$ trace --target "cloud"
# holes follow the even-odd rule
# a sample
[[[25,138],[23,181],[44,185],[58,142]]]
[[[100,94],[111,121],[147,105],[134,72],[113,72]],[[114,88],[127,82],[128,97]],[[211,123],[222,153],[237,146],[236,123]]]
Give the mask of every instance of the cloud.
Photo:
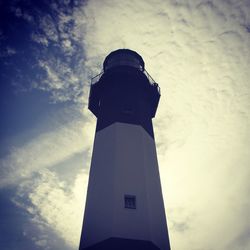
[[[14,197],[10,197],[12,201],[21,209],[28,213],[29,220],[23,226],[23,236],[32,240],[38,249],[55,249],[59,247],[62,249],[72,249],[76,248],[79,242],[88,180],[88,167],[90,164],[90,159],[94,133],[94,127],[91,118],[86,115],[86,109],[79,113],[78,107],[72,106],[59,111],[49,119],[45,119],[45,123],[30,133],[32,139],[28,140],[29,134],[12,139],[17,146],[9,149],[9,154],[0,159],[0,171],[1,179],[0,188],[7,191],[9,187],[17,189]],[[23,137],[27,139],[27,142],[23,143]]]
[[[84,54],[83,49],[80,45],[78,37],[75,37],[72,31],[74,27],[74,21],[72,13],[66,14],[64,12],[65,10],[56,9],[58,14],[53,18],[49,15],[45,16],[41,15],[39,23],[39,37],[32,33],[32,39],[37,42],[46,46],[42,57],[37,57],[38,67],[43,70],[46,74],[43,80],[38,82],[38,81],[32,83],[32,88],[42,89],[50,93],[53,102],[60,102],[71,101],[85,103],[88,92],[86,88],[90,80],[88,75],[87,75],[83,65],[84,59]],[[54,52],[58,50],[58,54]]]
[[[32,225],[36,227],[39,232],[38,234],[33,236],[31,231],[24,230],[26,237],[32,238],[35,244],[42,247],[45,249],[53,249],[53,245],[58,246],[58,243],[54,242],[55,238],[58,242],[60,238],[67,244],[62,249],[72,249],[77,247],[79,242],[82,223],[84,204],[86,197],[86,193],[88,174],[86,171],[80,171],[73,182],[70,187],[66,187],[64,182],[59,180],[56,173],[46,169],[38,171],[32,178],[22,182],[19,186],[17,193],[13,199],[13,202],[30,214]],[[54,237],[53,234],[56,234],[59,239]]]
[[[52,102],[63,102],[67,101],[80,102],[86,105],[87,93],[88,95],[87,87],[83,84],[87,82],[87,80],[83,81],[83,77],[86,79],[83,74],[83,72],[79,72],[77,67],[76,69],[69,67],[69,64],[56,57],[51,57],[50,59],[44,60],[39,60],[39,65],[42,70],[46,73],[45,77],[42,82],[36,83],[38,82],[33,82],[33,88],[41,89],[50,93]]]
[[[60,113],[56,114],[51,122],[52,129],[48,132],[41,133],[34,137],[23,145],[21,146],[11,148],[10,153],[1,159],[0,160],[0,166],[1,180],[0,187],[11,185],[15,185],[20,182],[23,178],[30,178],[32,173],[45,168],[50,168],[57,164],[66,160],[79,152],[85,152],[85,157],[89,157],[94,133],[92,123],[88,121],[87,116],[83,122],[82,115],[72,115],[71,112],[75,112],[74,109],[67,108]],[[65,123],[61,123],[66,119],[73,119]],[[20,143],[17,138],[16,144]],[[49,120],[47,120],[47,127],[49,123]]]
[[[59,36],[56,26],[55,22],[54,21],[50,15],[45,15],[40,17],[40,21],[39,22],[41,30],[44,32],[46,37],[50,40],[54,42],[58,42]]]
[[[44,90],[50,94],[52,102],[64,102],[71,101],[81,103],[86,103],[88,92],[87,87],[90,81],[90,77],[84,67],[84,48],[80,45],[83,38],[79,33],[76,37],[74,30],[76,26],[74,18],[74,11],[82,5],[80,2],[70,2],[52,3],[44,2],[41,6],[31,3],[27,3],[27,6],[20,2],[12,2],[8,5],[4,6],[12,21],[12,27],[14,30],[18,27],[18,29],[23,31],[23,35],[18,37],[12,37],[12,41],[19,40],[18,44],[14,43],[12,50],[19,55],[15,59],[10,62],[10,66],[15,74],[9,78],[17,90],[24,91],[30,91],[34,89]],[[3,42],[7,43],[10,35],[5,29],[2,37],[7,39]],[[6,57],[12,54],[6,52],[5,47],[0,57]],[[27,68],[22,66],[26,64],[31,66]],[[8,72],[9,66],[4,69]],[[19,45],[25,44],[24,47]],[[32,69],[32,74],[29,70]],[[13,44],[13,42],[8,43]]]
[[[49,43],[47,38],[45,38],[47,37],[40,34],[32,33],[31,35],[31,39],[36,42],[42,45],[47,46],[48,46],[48,42]]]
[[[147,70],[160,85],[162,95],[157,115],[154,123],[162,182],[170,231],[171,244],[173,249],[226,249],[233,242],[238,242],[238,249],[244,249],[249,243],[240,244],[238,239],[248,231],[245,221],[250,206],[248,197],[249,189],[249,165],[250,161],[248,152],[250,144],[249,87],[249,34],[246,29],[249,20],[247,14],[249,7],[248,2],[234,3],[229,1],[217,2],[194,1],[190,2],[170,1],[136,1],[122,2],[108,1],[89,1],[87,5],[75,12],[77,31],[84,33],[83,46],[86,52],[85,66],[97,72],[104,58],[109,52],[118,48],[130,48],[141,54],[145,61]],[[221,235],[228,235],[220,241]]]
[[[6,57],[4,58],[9,57],[15,55],[17,53],[15,49],[11,47],[7,46],[2,52],[1,50],[0,57],[1,58],[3,58]]]

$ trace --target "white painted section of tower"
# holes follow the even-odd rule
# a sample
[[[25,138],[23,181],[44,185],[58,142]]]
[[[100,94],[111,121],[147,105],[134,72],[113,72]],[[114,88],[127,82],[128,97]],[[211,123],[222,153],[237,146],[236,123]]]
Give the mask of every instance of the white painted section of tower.
[[[89,180],[87,197],[83,225],[82,239],[84,247],[90,246],[108,238],[113,237],[151,241],[162,250],[168,249],[168,234],[160,181],[157,159],[155,143],[154,139],[141,126],[123,123],[115,123],[96,133],[93,152]],[[128,209],[124,207],[124,195],[136,195],[136,209]]]

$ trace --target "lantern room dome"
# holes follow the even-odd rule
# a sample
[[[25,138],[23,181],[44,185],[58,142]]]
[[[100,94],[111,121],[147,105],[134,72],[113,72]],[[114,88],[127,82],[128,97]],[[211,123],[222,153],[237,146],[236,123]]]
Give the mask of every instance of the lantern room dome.
[[[136,52],[132,50],[126,49],[119,49],[112,52],[106,57],[104,61],[103,66],[104,71],[105,71],[118,66],[128,66],[136,68],[140,70],[140,71],[144,71],[144,62],[141,56]]]

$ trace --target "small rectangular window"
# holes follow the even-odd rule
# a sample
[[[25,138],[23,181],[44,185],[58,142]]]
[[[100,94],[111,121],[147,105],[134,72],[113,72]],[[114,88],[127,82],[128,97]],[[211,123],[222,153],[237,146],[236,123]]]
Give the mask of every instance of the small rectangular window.
[[[136,196],[132,195],[125,195],[124,198],[125,208],[132,209],[136,209]]]

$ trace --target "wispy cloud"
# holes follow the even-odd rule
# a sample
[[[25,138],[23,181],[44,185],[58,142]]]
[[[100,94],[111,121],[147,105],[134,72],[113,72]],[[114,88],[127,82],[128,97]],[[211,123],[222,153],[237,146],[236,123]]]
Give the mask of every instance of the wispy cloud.
[[[29,177],[35,171],[52,167],[57,164],[64,161],[73,155],[80,152],[87,152],[86,156],[90,154],[92,140],[94,133],[92,123],[82,120],[82,117],[76,117],[70,122],[61,125],[62,118],[59,117],[67,114],[68,110],[64,110],[61,115],[60,112],[54,119],[53,129],[49,131],[36,136],[20,147],[17,147],[10,149],[10,153],[0,160],[1,186],[12,185],[17,183],[20,179]],[[66,116],[69,118],[73,116]],[[89,132],[92,131],[92,134]]]
[[[17,53],[15,49],[11,47],[9,47],[7,46],[4,50],[0,52],[0,58],[3,57],[1,58],[8,57],[15,55]]]
[[[35,33],[35,32],[31,34],[31,39],[36,42],[42,45],[47,46],[48,46],[49,42],[47,38],[45,37],[47,36],[41,35],[43,34]]]
[[[23,42],[27,43],[26,47],[19,46],[16,52],[20,55],[17,60],[13,69],[17,73],[10,77],[15,84],[16,89],[25,90],[39,89],[47,92],[51,95],[51,99],[54,103],[70,101],[85,103],[88,92],[86,87],[89,83],[89,76],[84,64],[85,53],[81,43],[83,37],[79,32],[76,36],[75,30],[77,26],[74,16],[75,11],[82,6],[82,2],[64,2],[51,4],[44,2],[41,9],[38,5],[29,3],[26,5],[30,8],[25,9],[22,4],[16,3],[10,4],[10,10],[16,18],[22,20],[21,24],[25,31]],[[29,70],[21,68],[23,64],[27,64],[32,70],[33,76],[31,79]],[[1,57],[10,55],[10,50],[9,53],[5,52],[1,53]],[[19,25],[17,20],[15,19],[17,27]],[[22,62],[21,65],[17,62]],[[17,39],[22,40],[22,38]]]
[[[51,245],[53,245],[53,234],[51,237],[47,234],[48,228],[59,236],[59,238],[63,239],[69,248],[76,248],[79,242],[82,222],[85,198],[87,194],[82,190],[86,190],[87,186],[88,173],[81,170],[76,177],[70,188],[65,186],[67,184],[57,178],[57,174],[47,169],[44,169],[37,172],[33,178],[23,182],[19,185],[17,195],[13,198],[13,202],[27,211],[32,218],[31,223],[39,229],[41,237],[34,237],[33,239],[36,245],[44,247],[44,249],[51,249]],[[32,233],[24,231],[28,234]]]
[[[58,42],[59,38],[59,34],[57,29],[55,21],[54,21],[50,15],[44,15],[40,17],[39,24],[41,29],[45,34],[46,37],[50,40],[54,42]]]
[[[21,144],[15,148],[11,148],[9,154],[0,160],[0,173],[1,177],[0,188],[16,187],[16,194],[11,199],[16,205],[28,213],[30,219],[27,223],[28,227],[23,227],[23,236],[32,240],[36,246],[45,249],[54,249],[61,245],[61,249],[71,249],[76,248],[79,242],[87,187],[88,175],[88,167],[90,163],[90,159],[94,133],[94,128],[91,119],[86,116],[83,122],[83,116],[86,111],[79,113],[73,107],[64,109],[49,120],[43,126],[51,127],[49,132],[39,133],[35,131],[36,136],[23,145],[19,138],[13,139],[16,144]],[[69,171],[73,176],[69,178]],[[79,153],[82,156],[76,158]]]

